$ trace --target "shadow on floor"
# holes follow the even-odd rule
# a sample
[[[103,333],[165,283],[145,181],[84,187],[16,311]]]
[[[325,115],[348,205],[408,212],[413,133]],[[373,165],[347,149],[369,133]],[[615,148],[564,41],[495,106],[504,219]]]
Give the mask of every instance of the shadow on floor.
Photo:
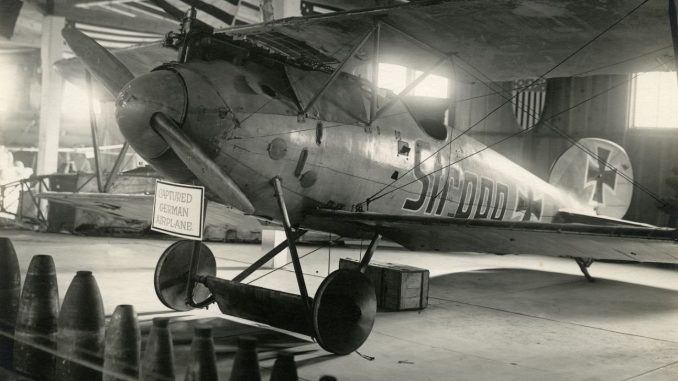
[[[616,317],[638,317],[678,311],[678,291],[612,280],[598,278],[592,283],[581,276],[534,270],[497,268],[447,274],[431,278],[429,296],[431,303],[453,301],[542,315],[556,314],[560,318],[575,318],[612,315]]]

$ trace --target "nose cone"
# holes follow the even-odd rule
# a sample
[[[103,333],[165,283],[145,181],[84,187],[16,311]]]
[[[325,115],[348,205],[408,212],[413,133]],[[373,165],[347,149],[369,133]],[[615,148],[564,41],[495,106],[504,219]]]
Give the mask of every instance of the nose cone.
[[[136,152],[146,159],[157,158],[169,149],[168,145],[152,128],[150,124],[151,117],[156,113],[161,112],[168,116],[181,125],[185,116],[187,105],[187,93],[182,79],[177,73],[167,70],[157,70],[135,78],[123,87],[116,100],[116,118],[122,134]]]

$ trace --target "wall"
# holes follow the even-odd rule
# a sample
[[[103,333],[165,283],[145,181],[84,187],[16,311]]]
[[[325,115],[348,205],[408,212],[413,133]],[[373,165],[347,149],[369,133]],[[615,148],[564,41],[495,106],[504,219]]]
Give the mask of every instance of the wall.
[[[671,174],[671,168],[678,165],[678,130],[652,131],[628,129],[628,116],[631,76],[619,75],[573,78],[561,78],[548,80],[546,101],[542,118],[535,128],[525,134],[517,136],[493,148],[546,180],[552,163],[571,145],[566,139],[555,132],[554,128],[576,139],[587,137],[597,137],[611,140],[623,146],[630,156],[634,171],[634,179],[649,191],[661,197],[675,197],[673,190],[664,182]],[[483,83],[457,84],[456,97],[459,101],[455,110],[455,128],[465,129],[475,125],[469,134],[488,145],[520,130],[509,104],[501,106],[511,95],[511,83],[493,84],[495,90],[502,88],[505,97],[495,94]],[[630,209],[625,218],[658,225],[667,225],[669,216],[658,209],[659,203],[645,192],[636,187]],[[488,113],[496,109],[488,118]]]

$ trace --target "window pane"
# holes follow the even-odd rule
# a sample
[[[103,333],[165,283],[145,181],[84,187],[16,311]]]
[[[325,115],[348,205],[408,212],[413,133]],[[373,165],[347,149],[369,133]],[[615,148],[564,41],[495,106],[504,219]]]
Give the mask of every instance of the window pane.
[[[416,79],[423,72],[419,71],[411,71],[408,77],[408,69],[404,66],[392,64],[379,63],[379,87],[390,90],[397,94],[403,90],[408,84],[408,79],[412,81]],[[408,95],[423,96],[441,98],[448,98],[448,78],[430,74]]]
[[[390,90],[397,94],[402,91],[406,86],[406,68],[403,66],[391,64],[379,63],[379,70],[378,87]]]
[[[444,77],[436,75],[430,74],[413,90],[413,95],[422,96],[441,98],[448,98],[448,79]],[[419,71],[415,71],[415,78],[422,74],[424,72]]]
[[[675,72],[649,72],[645,73],[640,73],[635,80],[635,96],[633,120],[633,127],[644,128],[678,128],[678,85]]]
[[[17,76],[17,66],[4,63],[0,63],[0,83],[3,87],[3,89],[0,93],[0,117],[2,117],[9,113],[14,107],[16,81]]]

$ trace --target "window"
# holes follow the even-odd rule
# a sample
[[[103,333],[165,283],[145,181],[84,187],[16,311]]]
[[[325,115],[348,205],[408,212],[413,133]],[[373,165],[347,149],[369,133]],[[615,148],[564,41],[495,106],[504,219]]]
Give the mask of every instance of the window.
[[[632,85],[632,92],[630,110],[630,125],[634,128],[678,128],[678,85],[676,76],[676,72],[648,72],[644,73],[639,73],[635,78]]]
[[[406,86],[417,78],[423,72],[410,69],[400,65],[381,63],[379,65],[379,87],[390,90],[397,94],[404,90]],[[430,74],[416,87],[407,95],[423,96],[439,98],[448,98],[448,90],[449,82],[447,78],[438,75]]]
[[[61,110],[62,114],[65,118],[77,120],[89,120],[89,103],[90,99],[87,90],[80,87],[68,81],[63,81],[63,94],[61,106]],[[95,114],[99,115],[101,112],[101,106],[98,100],[94,99],[93,105]]]
[[[418,86],[414,88],[411,95],[420,96],[425,96],[439,98],[448,98],[448,79],[442,76],[435,75],[430,73]],[[415,79],[424,72],[419,71],[415,71],[414,78]]]
[[[15,99],[16,83],[15,79],[17,75],[17,66],[4,63],[0,63],[0,83],[3,87],[3,90],[0,94],[0,118],[7,115],[15,106]]]

